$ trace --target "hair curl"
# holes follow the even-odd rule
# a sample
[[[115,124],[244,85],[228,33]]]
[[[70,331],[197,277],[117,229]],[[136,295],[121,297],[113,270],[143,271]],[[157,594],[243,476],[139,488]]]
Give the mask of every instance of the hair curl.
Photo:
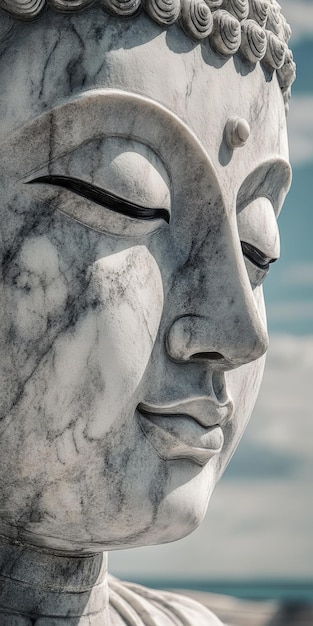
[[[5,41],[13,28],[14,20],[31,21],[37,19],[48,6],[58,12],[68,15],[85,9],[93,4],[98,3],[110,14],[128,18],[137,15],[143,9],[158,25],[167,26],[177,22],[188,36],[197,41],[206,40],[217,53],[225,57],[239,53],[251,64],[261,62],[276,72],[286,105],[289,99],[291,86],[295,78],[295,65],[291,51],[288,47],[291,30],[281,12],[280,6],[276,0],[0,0],[0,41]]]

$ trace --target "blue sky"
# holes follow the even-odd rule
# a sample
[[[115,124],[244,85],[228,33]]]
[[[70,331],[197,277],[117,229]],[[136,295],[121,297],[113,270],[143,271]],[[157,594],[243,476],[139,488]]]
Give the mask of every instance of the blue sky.
[[[289,129],[291,162],[293,166],[293,185],[279,220],[281,235],[281,259],[271,270],[266,287],[267,306],[271,342],[263,385],[255,411],[241,444],[214,495],[205,520],[201,527],[189,537],[174,544],[119,552],[111,556],[111,572],[122,577],[197,578],[272,578],[286,577],[292,579],[313,578],[313,509],[312,488],[313,466],[313,413],[311,391],[313,383],[313,211],[312,202],[313,178],[313,0],[281,0],[280,4],[293,30],[292,46],[298,67],[298,77],[294,86],[288,121]]]

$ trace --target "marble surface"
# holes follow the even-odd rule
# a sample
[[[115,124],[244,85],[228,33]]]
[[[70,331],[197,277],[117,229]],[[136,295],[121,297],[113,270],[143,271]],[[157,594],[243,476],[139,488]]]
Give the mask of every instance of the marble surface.
[[[9,543],[4,539],[0,539],[0,626],[89,626],[120,626],[124,624],[139,626],[173,626],[180,624],[187,626],[217,626],[222,623],[210,610],[196,600],[170,592],[155,591],[135,584],[121,582],[107,575],[107,559],[105,554],[78,556],[71,556],[63,554],[54,554],[42,548],[38,549],[16,542]]]
[[[99,0],[100,8],[112,15],[127,19],[137,17],[144,10],[154,22],[164,27],[168,27],[175,23],[194,41],[204,41],[222,57],[228,57],[238,53],[251,65],[261,62],[271,71],[276,70],[279,83],[287,106],[290,95],[290,88],[295,78],[295,66],[292,53],[288,46],[291,30],[276,0],[118,0]],[[64,0],[0,0],[1,21],[0,26],[0,40],[5,38],[11,33],[14,18],[27,21],[35,20],[44,15],[47,8],[69,15],[90,7],[97,0],[79,0],[72,2]]]
[[[4,626],[70,624],[205,625],[220,623],[208,610],[187,600],[107,580],[103,551],[173,541],[193,531],[203,519],[211,493],[231,457],[250,417],[260,386],[268,341],[262,285],[272,261],[279,257],[279,238],[276,219],[290,184],[284,98],[275,72],[236,55],[224,59],[206,43],[193,42],[176,24],[165,30],[143,13],[127,23],[95,7],[67,16],[49,10],[39,22],[7,22],[0,61],[1,82],[0,107],[1,232],[0,399],[0,536],[0,608]]]

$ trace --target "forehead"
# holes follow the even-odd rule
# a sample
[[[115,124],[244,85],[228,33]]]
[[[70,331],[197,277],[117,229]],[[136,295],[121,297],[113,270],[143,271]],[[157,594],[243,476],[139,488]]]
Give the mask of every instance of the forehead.
[[[0,137],[6,136],[13,130],[73,96],[96,89],[114,88],[145,96],[161,104],[180,117],[196,136],[209,156],[223,188],[236,194],[244,180],[261,164],[277,158],[288,159],[288,150],[283,100],[276,76],[265,72],[261,65],[252,66],[241,60],[239,55],[226,59],[221,58],[209,48],[208,43],[193,43],[175,24],[163,31],[144,14],[127,21],[110,17],[96,8],[69,18],[58,14],[48,14],[33,24],[18,24],[15,35],[0,62],[2,93],[0,100]],[[227,149],[224,139],[225,125],[230,118],[244,118],[249,124],[251,132],[246,145],[233,151]]]

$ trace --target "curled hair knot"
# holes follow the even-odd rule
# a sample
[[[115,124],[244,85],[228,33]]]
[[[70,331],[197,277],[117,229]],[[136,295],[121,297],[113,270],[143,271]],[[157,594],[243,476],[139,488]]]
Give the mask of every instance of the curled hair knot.
[[[286,18],[283,18],[282,29],[282,36],[287,44],[289,42],[292,33],[290,25],[289,25],[285,19]]]
[[[21,20],[25,21],[29,21],[37,18],[43,10],[45,6],[45,0],[0,0],[0,7],[9,12],[12,16],[16,17]],[[1,20],[3,19],[1,14]]]
[[[212,11],[213,11],[221,7],[223,3],[223,0],[206,0],[207,5],[208,5],[211,10]]]
[[[239,21],[225,10],[218,10],[213,15],[213,30],[210,39],[211,44],[216,50],[216,51],[225,56],[232,55],[238,50],[241,42],[241,30]]]
[[[248,0],[224,0],[223,7],[226,10],[240,21],[248,17],[249,11],[249,4]]]
[[[296,66],[293,57],[292,50],[288,49],[286,51],[284,62],[281,68],[277,71],[277,75],[279,83],[283,93],[287,93],[291,86],[295,78],[296,70]]]
[[[277,3],[269,5],[268,17],[267,18],[266,25],[266,29],[272,32],[276,35],[279,36],[281,35],[282,27],[282,20],[281,11],[279,5]]]
[[[249,5],[249,18],[255,20],[260,26],[264,27],[266,23],[268,17],[269,9],[269,4],[268,0],[250,0]]]
[[[210,34],[213,26],[213,20],[211,11],[207,4],[202,0],[181,0],[181,24],[186,33],[198,40],[205,38]]]
[[[57,11],[64,13],[64,14],[73,12],[74,9],[78,10],[86,8],[92,4],[95,0],[48,0],[48,4]]]
[[[100,0],[100,4],[107,10],[107,12],[112,14],[126,17],[130,17],[140,12],[141,6],[141,0]]]
[[[146,0],[144,6],[146,11],[153,20],[162,25],[169,25],[173,23],[178,19],[180,12],[181,7],[180,4],[180,0]]]
[[[242,23],[241,41],[241,45],[240,50],[244,57],[248,59],[252,63],[256,63],[262,59],[265,55],[267,46],[267,41],[266,34],[262,27],[252,20],[248,19]]]
[[[283,66],[287,48],[286,44],[270,31],[267,31],[267,47],[264,59],[268,65],[277,70]]]

